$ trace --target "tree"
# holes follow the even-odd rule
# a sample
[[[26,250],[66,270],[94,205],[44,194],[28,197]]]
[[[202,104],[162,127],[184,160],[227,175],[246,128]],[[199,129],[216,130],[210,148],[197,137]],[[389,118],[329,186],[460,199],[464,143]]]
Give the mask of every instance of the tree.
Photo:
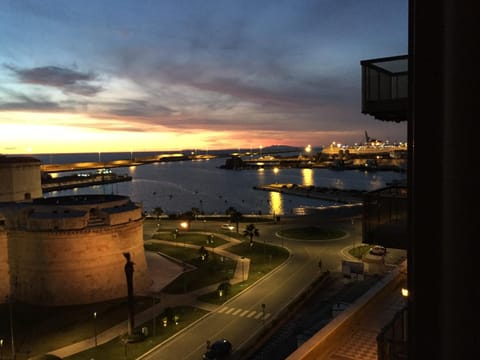
[[[192,207],[191,211],[193,219],[197,219],[198,215],[200,214],[200,210],[198,208],[194,207]]]
[[[242,217],[242,214],[233,207],[229,207],[226,211],[226,214],[230,216],[230,222],[236,224],[236,232],[239,233],[239,223]]]
[[[160,207],[155,207],[153,211],[158,221],[159,217],[163,214],[163,209]]]
[[[248,225],[247,225],[243,233],[243,235],[249,238],[250,242],[250,246],[253,246],[253,238],[254,236],[258,237],[260,236],[259,231],[255,226],[254,224],[250,224]]]

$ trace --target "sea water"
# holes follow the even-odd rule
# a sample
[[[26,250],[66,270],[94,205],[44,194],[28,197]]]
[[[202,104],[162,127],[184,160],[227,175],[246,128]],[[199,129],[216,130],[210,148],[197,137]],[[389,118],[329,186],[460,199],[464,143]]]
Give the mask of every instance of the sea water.
[[[406,173],[392,171],[332,170],[328,169],[294,168],[282,168],[277,171],[270,169],[227,170],[221,168],[226,159],[220,157],[209,160],[163,162],[111,169],[118,174],[126,174],[131,176],[133,181],[44,193],[44,197],[84,194],[116,194],[129,196],[133,201],[142,204],[144,211],[151,212],[158,207],[168,214],[179,214],[195,208],[202,212],[210,214],[225,214],[226,210],[231,207],[244,214],[260,213],[281,215],[294,213],[298,208],[327,206],[336,204],[326,201],[259,190],[255,190],[254,186],[276,183],[287,184],[309,185],[342,189],[350,189],[370,191],[385,187],[389,182],[405,179]],[[94,161],[108,161],[120,159],[130,159],[131,153],[109,153],[105,154],[81,154],[43,155],[33,156],[38,158],[44,163],[60,163]],[[140,156],[154,155],[144,153]]]

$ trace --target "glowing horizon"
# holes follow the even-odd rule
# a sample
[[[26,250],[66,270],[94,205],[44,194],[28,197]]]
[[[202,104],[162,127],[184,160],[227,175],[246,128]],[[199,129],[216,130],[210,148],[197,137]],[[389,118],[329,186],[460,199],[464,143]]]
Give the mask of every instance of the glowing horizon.
[[[176,1],[142,2],[127,0],[88,2],[73,0],[59,6],[54,2],[3,2],[0,7],[0,154],[59,153],[171,150],[189,148],[222,149],[282,145],[301,147],[326,145],[334,140],[349,145],[362,140],[365,129],[377,138],[404,142],[407,136],[406,123],[382,122],[361,113],[361,60],[407,53],[407,4],[396,0],[356,2],[341,4],[318,2],[279,3],[270,0],[233,2],[227,6],[220,0],[198,3],[192,0],[185,6]],[[324,14],[319,22],[318,13]]]

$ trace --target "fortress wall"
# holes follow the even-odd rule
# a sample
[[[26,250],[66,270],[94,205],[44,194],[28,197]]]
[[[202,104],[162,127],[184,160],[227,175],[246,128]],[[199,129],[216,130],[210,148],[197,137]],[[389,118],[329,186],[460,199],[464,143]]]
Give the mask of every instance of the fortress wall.
[[[0,164],[0,201],[22,201],[26,199],[26,194],[30,194],[30,198],[41,198],[43,194],[41,186],[40,167],[40,162],[20,162],[16,163],[8,163]]]
[[[42,218],[31,217],[27,219],[27,228],[31,230],[79,230],[85,228],[88,224],[88,215],[84,212],[78,213],[78,215],[65,217],[60,214],[57,215],[53,213],[51,214],[43,214],[46,215]]]
[[[137,220],[142,218],[142,209],[138,207],[137,208],[129,210],[116,213],[110,213],[107,218],[108,224],[112,226],[115,225],[128,222],[133,220]]]
[[[135,265],[134,280],[134,288],[135,294],[147,291],[152,281],[148,276],[143,244],[143,229],[141,220],[115,226],[91,229],[81,231],[31,232],[15,231],[11,233],[10,253],[16,261],[12,265],[12,276],[16,276],[17,282],[15,293],[18,300],[34,304],[52,306],[82,304],[98,302],[127,296],[127,288],[124,267],[126,261],[122,253],[129,252]]]
[[[5,201],[13,201],[13,197],[11,193],[11,189],[13,189],[13,178],[11,174],[12,170],[11,171],[11,166],[7,166],[0,164],[0,202]]]
[[[9,277],[10,273],[9,269],[8,246],[8,240],[6,231],[0,229],[0,303],[3,303],[10,292],[10,282]]]

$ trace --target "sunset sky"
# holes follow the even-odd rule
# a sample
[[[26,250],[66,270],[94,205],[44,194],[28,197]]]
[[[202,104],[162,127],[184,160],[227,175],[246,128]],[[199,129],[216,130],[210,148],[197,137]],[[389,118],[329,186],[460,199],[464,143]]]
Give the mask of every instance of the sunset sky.
[[[383,122],[361,113],[361,60],[407,54],[407,0],[216,0],[0,0],[0,154],[171,150],[194,149],[257,148],[271,145],[314,146],[328,145],[333,141],[352,144],[363,140],[365,129],[373,137],[393,141],[406,141],[406,123]]]

